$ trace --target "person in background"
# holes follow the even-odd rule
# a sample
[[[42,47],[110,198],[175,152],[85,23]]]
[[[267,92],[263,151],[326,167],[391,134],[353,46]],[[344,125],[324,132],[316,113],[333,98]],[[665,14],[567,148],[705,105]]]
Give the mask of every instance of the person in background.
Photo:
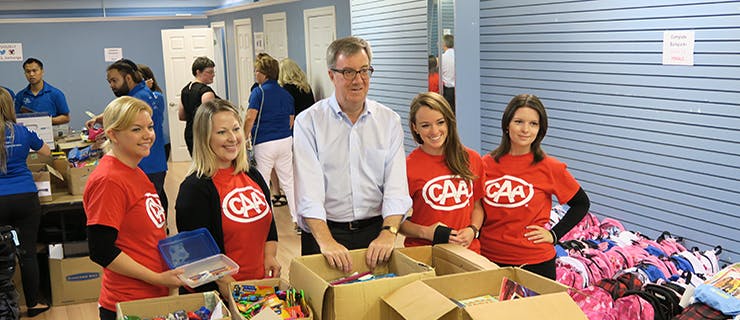
[[[16,230],[20,241],[21,253],[21,274],[28,316],[33,317],[49,309],[49,306],[39,303],[38,298],[40,281],[38,261],[36,255],[36,245],[41,215],[41,208],[38,196],[38,191],[31,172],[25,162],[31,148],[43,156],[50,156],[51,150],[36,134],[25,127],[16,123],[13,100],[10,93],[0,87],[0,145],[0,209],[0,225],[12,225]]]
[[[197,109],[202,103],[218,98],[212,88],[207,85],[213,83],[215,75],[215,63],[207,57],[199,57],[194,60],[191,69],[195,79],[187,84],[181,91],[181,100],[178,112],[178,118],[182,121],[186,121],[186,126],[184,132],[185,141],[189,152],[192,157],[193,149],[193,131],[192,129],[194,116]]]
[[[439,71],[437,59],[434,55],[428,55],[428,91],[431,92],[440,93],[439,88]]]
[[[121,302],[169,295],[168,288],[174,289],[185,284],[177,277],[184,272],[180,269],[168,270],[165,262],[158,252],[158,242],[166,237],[166,215],[154,186],[143,171],[138,167],[138,163],[149,154],[155,139],[154,125],[151,107],[145,102],[134,97],[122,96],[109,103],[103,114],[105,133],[108,139],[105,146],[106,154],[101,158],[97,167],[90,175],[83,194],[83,204],[87,219],[87,234],[91,260],[104,267],[99,302],[100,320],[116,319],[116,303]]]
[[[441,74],[443,86],[443,95],[450,105],[454,114],[455,110],[455,82],[456,84],[455,65],[454,36],[449,34],[443,36],[443,43],[442,41],[443,52],[441,60]]]
[[[15,97],[15,109],[16,113],[38,112],[46,112],[51,116],[53,125],[68,123],[70,121],[69,112],[69,108],[65,96],[62,91],[52,86],[43,79],[44,74],[43,63],[39,60],[35,58],[29,58],[23,62],[23,68],[25,76],[29,83],[27,87],[19,91]]]
[[[334,93],[301,113],[296,120],[293,143],[296,194],[300,195],[297,204],[299,224],[304,231],[301,235],[302,255],[322,253],[330,265],[348,274],[353,268],[349,249],[368,248],[365,262],[370,269],[388,261],[395,244],[397,229],[411,205],[406,178],[406,167],[400,116],[388,107],[367,98],[372,73],[370,44],[356,36],[334,40],[327,50],[327,72],[334,86]]]
[[[168,119],[166,109],[165,97],[162,90],[159,86],[150,67],[144,64],[138,64],[138,67],[147,86],[151,90],[154,95],[156,99],[157,105],[162,106],[163,110],[163,128],[162,136],[158,136],[159,139],[161,139],[165,149],[165,159],[169,158],[170,151],[170,147],[169,132],[163,129],[168,127]]]
[[[301,69],[296,62],[288,58],[285,58],[280,63],[280,70],[278,83],[286,90],[290,93],[294,100],[294,116],[296,116],[303,111],[315,103],[314,96],[309,83],[307,82],[305,73]]]
[[[289,211],[295,224],[295,205],[293,177],[292,131],[294,116],[294,101],[291,95],[277,83],[279,75],[279,62],[270,56],[265,56],[255,62],[255,78],[259,85],[251,93],[244,127],[254,146],[254,156],[257,164],[257,168],[269,185],[271,173],[274,168],[278,176],[280,187],[285,194]]]
[[[106,73],[108,82],[115,96],[120,97],[125,95],[134,97],[146,102],[153,110],[152,118],[154,122],[155,140],[151,148],[151,153],[140,161],[138,165],[147,175],[155,187],[166,212],[168,208],[168,199],[164,187],[165,178],[168,169],[164,146],[164,132],[163,127],[165,107],[163,99],[158,99],[156,95],[150,90],[142,75],[137,64],[128,59],[121,59],[110,65],[107,69]],[[93,128],[96,123],[102,124],[104,120],[102,114],[86,122],[86,127],[89,129]]]
[[[554,280],[556,276],[555,271],[555,253],[554,244],[580,221],[588,212],[590,205],[588,196],[575,179],[567,170],[565,164],[548,155],[542,150],[541,145],[548,129],[548,120],[544,105],[537,96],[530,94],[521,94],[511,99],[503,113],[501,122],[502,136],[499,146],[483,158],[486,169],[485,194],[483,201],[486,218],[480,234],[481,254],[500,266],[519,266],[524,264],[524,269]],[[570,207],[565,215],[550,231],[543,227],[549,222],[553,195],[562,203],[567,203]]]
[[[480,253],[480,245],[478,240],[479,230],[483,223],[484,213],[480,200],[483,196],[484,168],[480,155],[462,144],[458,135],[455,116],[446,100],[440,94],[429,92],[417,95],[411,103],[409,118],[409,124],[412,136],[420,146],[411,152],[406,160],[409,191],[413,201],[413,215],[401,224],[400,232],[406,236],[404,244],[406,247],[444,243],[454,243]]]
[[[244,131],[240,124],[242,118],[236,108],[227,101],[216,99],[202,104],[196,112],[194,119],[194,143],[193,164],[188,175],[180,186],[176,206],[178,231],[187,231],[205,227],[213,236],[220,250],[240,266],[238,273],[223,278],[214,283],[205,284],[194,289],[199,292],[203,292],[219,289],[225,297],[230,294],[228,283],[237,280],[259,279],[269,277],[279,277],[281,268],[277,260],[278,235],[270,203],[270,191],[258,170],[250,166],[246,155]]]

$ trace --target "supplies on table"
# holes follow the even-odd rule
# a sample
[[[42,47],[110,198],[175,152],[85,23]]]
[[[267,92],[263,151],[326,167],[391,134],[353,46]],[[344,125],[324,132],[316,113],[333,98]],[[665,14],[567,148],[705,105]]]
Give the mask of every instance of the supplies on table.
[[[215,241],[206,228],[200,228],[195,230],[181,232],[176,235],[163,239],[158,243],[158,247],[163,258],[171,269],[183,269],[185,272],[178,277],[188,285],[193,288],[219,279],[227,275],[238,273],[239,267],[232,259],[221,253]]]
[[[116,319],[121,320],[171,319],[230,320],[231,315],[228,309],[220,298],[216,291],[163,297],[120,302],[116,304]]]
[[[711,278],[696,288],[694,294],[695,299],[700,301],[721,312],[726,315],[733,316],[740,315],[740,263],[736,263],[723,269],[717,273]]]
[[[281,279],[275,278],[240,281],[230,283],[231,295],[229,298],[229,306],[234,318],[247,320],[300,319],[314,319],[311,310],[307,302],[307,298],[304,291],[290,287],[288,283]]]

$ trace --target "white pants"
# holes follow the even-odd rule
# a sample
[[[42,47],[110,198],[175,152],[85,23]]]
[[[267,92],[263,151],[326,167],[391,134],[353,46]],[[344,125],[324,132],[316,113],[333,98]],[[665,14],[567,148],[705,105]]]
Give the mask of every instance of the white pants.
[[[271,174],[272,168],[276,171],[280,187],[285,194],[288,206],[293,222],[296,222],[293,177],[292,136],[287,138],[260,143],[254,146],[255,159],[257,163],[257,168],[263,177],[268,186],[270,186]],[[278,190],[271,190],[271,194],[279,194]]]

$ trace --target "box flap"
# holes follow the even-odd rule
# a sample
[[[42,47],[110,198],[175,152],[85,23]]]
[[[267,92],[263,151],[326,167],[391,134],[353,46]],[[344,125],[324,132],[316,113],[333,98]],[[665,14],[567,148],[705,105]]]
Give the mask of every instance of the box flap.
[[[570,297],[566,292],[556,293],[506,301],[477,305],[465,308],[465,312],[474,320],[483,319],[490,319],[492,314],[497,315],[497,318],[506,319],[538,319],[573,320],[588,319],[585,315],[574,301]]]
[[[290,282],[293,287],[299,290],[303,290],[306,295],[308,303],[312,310],[316,315],[315,319],[323,319],[322,317],[325,294],[330,284],[321,278],[317,273],[311,270],[309,266],[316,264],[311,261],[318,259],[326,260],[322,254],[308,256],[296,257],[291,262],[289,273]]]
[[[499,269],[499,266],[477,253],[461,246],[453,244],[441,244],[433,246],[433,264],[438,275],[456,273],[479,270]]]
[[[64,181],[64,178],[62,174],[57,170],[53,167],[47,164],[46,167],[47,170],[54,176],[63,181]]]
[[[421,320],[438,319],[449,312],[458,308],[452,301],[437,291],[420,281],[416,281],[400,288],[386,296],[382,297],[383,301],[405,319],[410,320]]]

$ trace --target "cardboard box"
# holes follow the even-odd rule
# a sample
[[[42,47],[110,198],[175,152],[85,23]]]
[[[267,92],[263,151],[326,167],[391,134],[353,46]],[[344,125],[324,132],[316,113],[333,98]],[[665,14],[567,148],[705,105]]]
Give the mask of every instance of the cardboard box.
[[[420,264],[394,249],[388,263],[376,267],[373,274],[395,273],[396,277],[375,280],[357,283],[337,285],[330,285],[328,282],[347,276],[342,272],[329,266],[322,254],[298,257],[291,261],[289,280],[292,286],[299,290],[304,290],[309,304],[313,311],[316,319],[332,320],[337,319],[387,319],[387,311],[381,310],[381,303],[380,298],[401,287],[423,278],[434,277],[434,270],[426,264]],[[366,249],[350,251],[354,271],[362,273],[369,270],[365,263]]]
[[[39,199],[41,203],[52,201],[53,198],[52,193],[53,191],[52,182],[63,181],[64,179],[59,172],[49,165],[47,164],[35,163],[33,164],[27,164],[27,165],[33,176],[38,192]]]
[[[82,195],[87,181],[90,175],[97,166],[84,166],[86,167],[74,168],[68,168],[67,171],[66,179],[69,193],[73,195]]]
[[[588,319],[567,293],[568,287],[554,281],[519,268],[508,267],[492,270],[486,270],[455,274],[420,280],[403,287],[383,297],[383,307],[390,309],[387,319],[422,319],[426,320],[437,319],[451,320],[504,319],[560,319],[565,320]],[[449,299],[462,300],[489,294],[497,297],[504,276],[517,282],[539,293],[539,296],[481,304],[461,308]]]
[[[25,114],[20,112],[17,116],[16,122],[26,127],[31,131],[35,132],[50,148],[54,149],[54,134],[51,117],[48,114],[34,113]]]
[[[290,287],[289,283],[282,279],[276,278],[271,278],[269,279],[251,280],[230,282],[229,287],[232,292],[236,285],[243,285],[266,286],[277,287],[281,290],[286,290]],[[231,293],[228,298],[229,309],[231,312],[233,319],[238,320],[246,320],[246,317],[242,316],[237,307],[237,303],[234,299]],[[280,316],[273,312],[265,312],[266,310],[251,318],[251,320],[283,320]],[[313,320],[313,312],[307,317],[295,319],[298,320]]]
[[[422,246],[401,248],[395,249],[399,252],[418,262],[428,265],[434,268],[436,275],[445,275],[472,271],[498,269],[499,266],[473,251],[459,245],[451,244],[441,244],[433,246]]]
[[[116,304],[117,319],[123,320],[124,316],[133,315],[139,316],[142,319],[150,318],[174,312],[179,310],[194,311],[205,305],[215,316],[214,310],[217,306],[223,317],[217,317],[212,316],[210,320],[216,320],[220,319],[227,320],[231,320],[231,315],[228,309],[219,297],[216,291],[209,292],[171,296],[122,302]]]
[[[97,301],[100,293],[102,273],[102,267],[91,261],[89,257],[78,257],[80,258],[49,259],[49,265],[51,284],[52,305],[55,306]]]

